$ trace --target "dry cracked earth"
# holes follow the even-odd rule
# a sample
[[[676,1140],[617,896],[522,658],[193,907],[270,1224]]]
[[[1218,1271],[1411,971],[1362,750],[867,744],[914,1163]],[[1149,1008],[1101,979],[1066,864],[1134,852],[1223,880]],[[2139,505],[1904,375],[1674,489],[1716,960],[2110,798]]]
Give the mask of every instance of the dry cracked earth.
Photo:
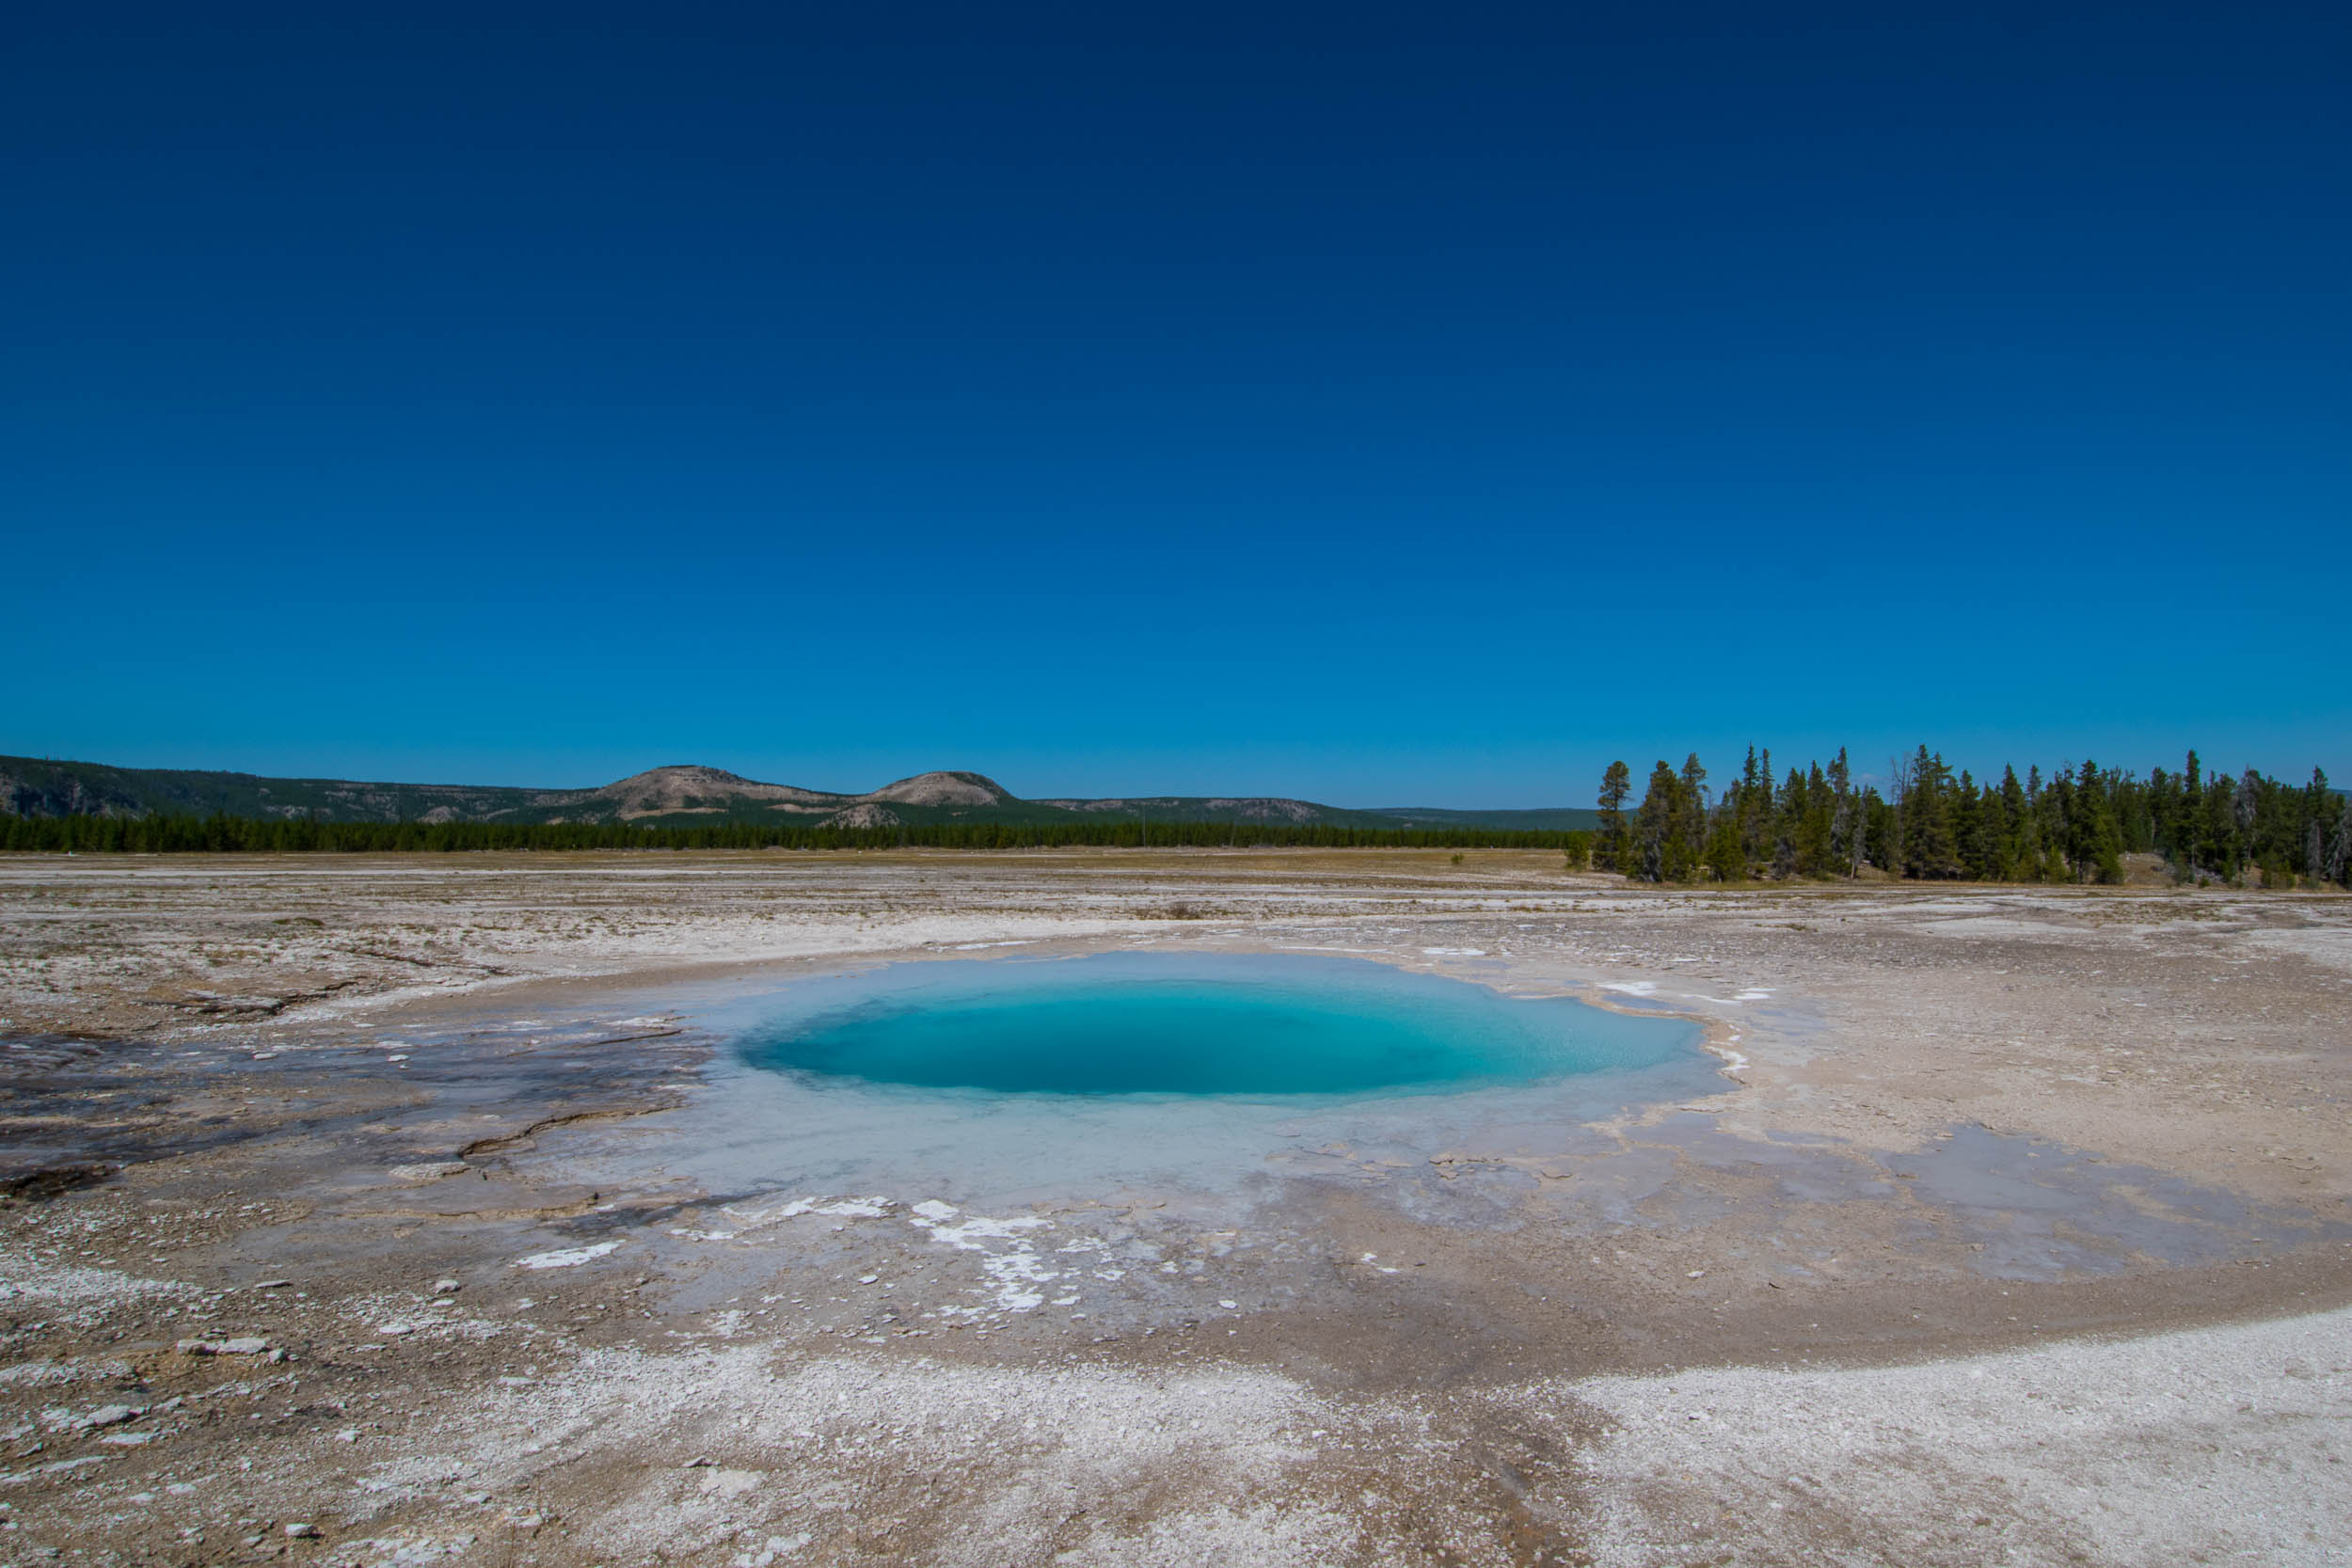
[[[2271,892],[1858,886],[1662,892],[1561,871],[1556,857],[1339,853],[4,859],[0,874],[0,1563],[631,1564],[2312,1564],[2350,1562],[2352,899]],[[1018,1186],[748,1180],[709,1155],[731,1111],[720,1002],[745,988],[874,961],[1127,949],[1332,953],[1699,1022],[1708,1053],[1667,1095],[1566,1117],[1550,1105],[1278,1140],[1220,1185],[1039,1172]]]

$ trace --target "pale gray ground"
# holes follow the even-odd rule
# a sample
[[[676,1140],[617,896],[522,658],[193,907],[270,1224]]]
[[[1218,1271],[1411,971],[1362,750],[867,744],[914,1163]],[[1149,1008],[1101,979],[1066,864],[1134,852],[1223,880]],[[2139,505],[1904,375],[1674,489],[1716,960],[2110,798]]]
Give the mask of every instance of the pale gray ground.
[[[1164,855],[0,861],[0,1033],[15,1034],[0,1146],[32,1181],[0,1218],[0,1561],[1244,1563],[2341,1562],[2351,1338],[2345,1070],[2352,906],[2304,895],[1895,888],[1644,893],[1519,855]],[[759,977],[864,957],[1008,951],[971,943],[1329,951],[1698,1017],[1729,1074],[1599,1123],[1486,1107],[1268,1147],[1232,1186],[1106,1184],[1044,1169],[1028,1189],[763,1187],[720,1155],[728,1107],[697,1009]],[[77,1187],[74,1164],[120,1163],[112,1180]]]

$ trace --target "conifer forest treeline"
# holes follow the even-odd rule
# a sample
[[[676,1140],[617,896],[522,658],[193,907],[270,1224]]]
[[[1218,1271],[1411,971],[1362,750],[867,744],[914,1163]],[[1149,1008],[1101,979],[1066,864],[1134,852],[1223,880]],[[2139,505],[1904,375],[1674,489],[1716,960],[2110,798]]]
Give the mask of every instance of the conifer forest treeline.
[[[1770,751],[1750,750],[1739,775],[1715,789],[1695,752],[1678,768],[1658,761],[1635,801],[1635,781],[1625,762],[1613,763],[1602,777],[1592,852],[1595,865],[1652,882],[1851,878],[1868,868],[1908,879],[2079,883],[2121,883],[2126,853],[2159,854],[2179,882],[2345,883],[2352,863],[2352,802],[2315,768],[2308,784],[2292,785],[2248,769],[2236,777],[2206,772],[2193,751],[2179,772],[2154,768],[2146,779],[2086,760],[2044,776],[2038,767],[1979,782],[1922,746],[1909,758],[1893,758],[1880,782],[1861,783],[1843,750],[1826,767],[1816,761],[1775,781]]]
[[[1323,823],[1105,821],[1073,823],[982,821],[856,827],[732,822],[686,827],[610,823],[327,822],[216,816],[0,817],[0,850],[86,852],[454,852],[489,850],[735,849],[877,850],[906,847],[965,850],[1077,847],[1387,847],[1567,849],[1582,834],[1562,831],[1470,828],[1378,829]]]
[[[2178,773],[2156,768],[2146,778],[2088,761],[1979,781],[1923,746],[1866,782],[1845,753],[1775,778],[1770,751],[1750,750],[1737,776],[1716,786],[1694,752],[1677,768],[1661,759],[1640,787],[1624,761],[1612,763],[1601,779],[1597,830],[1398,829],[1257,822],[929,823],[850,828],[731,822],[688,827],[596,823],[333,822],[236,816],[0,816],[0,850],[70,852],[368,852],[605,849],[994,849],[1083,847],[1540,848],[1564,852],[1568,862],[1654,882],[1833,879],[1882,873],[1906,879],[2109,884],[2123,880],[2125,854],[2154,853],[2181,883],[2345,885],[2352,879],[2352,802],[2317,770],[2300,786],[2247,770],[2234,777],[2206,772],[2193,751]]]

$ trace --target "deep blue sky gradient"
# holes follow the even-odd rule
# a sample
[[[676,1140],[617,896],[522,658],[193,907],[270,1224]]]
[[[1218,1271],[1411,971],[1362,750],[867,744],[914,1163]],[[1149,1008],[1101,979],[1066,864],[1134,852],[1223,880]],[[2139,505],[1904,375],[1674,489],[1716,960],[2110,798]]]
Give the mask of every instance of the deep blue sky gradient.
[[[0,24],[0,507],[9,628],[0,751],[139,764],[484,783],[582,784],[689,759],[811,786],[862,789],[927,767],[978,768],[1023,795],[1249,791],[1365,804],[1584,804],[1602,765],[1772,744],[1784,764],[1848,745],[1869,766],[1925,738],[1961,763],[2208,764],[2352,778],[2344,610],[2352,572],[2352,8],[2313,6],[1970,10],[1625,8],[1614,15],[1262,11],[865,12],[863,37],[804,9],[32,8]]]

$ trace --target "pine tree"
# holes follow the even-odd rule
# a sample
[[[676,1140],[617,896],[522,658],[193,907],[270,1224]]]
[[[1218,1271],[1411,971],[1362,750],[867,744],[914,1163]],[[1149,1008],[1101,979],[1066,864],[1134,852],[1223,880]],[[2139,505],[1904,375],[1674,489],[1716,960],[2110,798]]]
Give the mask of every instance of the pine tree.
[[[2025,790],[2012,767],[2005,766],[1999,799],[2003,828],[1999,849],[2000,876],[2005,879],[2026,875],[2023,867],[2028,858],[2024,837],[2031,829]]]
[[[1867,860],[1883,869],[1893,873],[1900,864],[1899,812],[1873,788],[1866,787],[1863,793],[1864,834]]]
[[[1786,779],[1774,804],[1772,833],[1772,874],[1775,879],[1787,879],[1798,875],[1798,844],[1805,800],[1805,781],[1793,768]]]
[[[2115,778],[2102,774],[2093,762],[2086,760],[2078,774],[2077,791],[2081,850],[2076,864],[2103,885],[2119,885],[2123,879],[2122,860],[2122,839],[2115,805]]]
[[[1836,864],[1833,835],[1836,809],[1826,774],[1819,763],[1814,764],[1804,784],[1803,806],[1796,835],[1796,873],[1809,879],[1825,878],[1835,873]]]
[[[2181,853],[2181,864],[2190,877],[2197,875],[2197,866],[2209,865],[2204,834],[2204,770],[2197,760],[2197,750],[2190,748],[2190,758],[2181,773],[2181,817],[2173,828]]]
[[[1987,800],[1994,799],[1989,792],[1979,792],[1969,771],[1963,769],[1952,798],[1952,821],[1957,858],[1963,876],[1978,880],[1994,880],[1990,865],[1993,854],[1987,839]]]
[[[2315,883],[2322,879],[2325,863],[2326,832],[2333,798],[2324,768],[2315,768],[2297,802],[2297,812],[2304,825],[2302,873]]]
[[[1905,816],[1910,805],[1914,778],[1912,761],[1899,755],[1888,757],[1892,816],[1888,831],[1889,858],[1880,862],[1884,868],[1899,876],[1907,875],[1907,843]]]
[[[1907,768],[1909,788],[1906,793],[1900,840],[1901,865],[1904,876],[1924,879],[1948,879],[1959,872],[1950,810],[1951,774],[1939,754],[1931,754],[1923,743]]]
[[[1739,823],[1734,816],[1725,812],[1720,816],[1708,839],[1705,863],[1717,879],[1726,882],[1745,882],[1749,876],[1749,867],[1742,849]]]
[[[1635,870],[1630,874],[1655,883],[1668,879],[1674,859],[1674,831],[1677,824],[1680,784],[1675,770],[1661,758],[1655,765],[1635,819]]]
[[[1736,815],[1741,835],[1743,857],[1751,865],[1760,859],[1768,826],[1767,819],[1770,799],[1770,783],[1760,771],[1756,749],[1752,744],[1747,751],[1736,794]]]
[[[2227,880],[2235,879],[2242,858],[2241,847],[2234,822],[2233,784],[2226,777],[2209,775],[2203,795],[2201,830],[2206,847],[2204,863]]]
[[[2037,814],[2027,811],[2019,817],[2012,848],[2012,874],[2018,880],[2030,882],[2044,880],[2044,861],[2041,826]]]
[[[1688,754],[1679,776],[1679,811],[1676,831],[1677,862],[1686,877],[1695,872],[1702,863],[1707,833],[1707,771],[1695,751]]]
[[[1846,750],[1842,746],[1826,773],[1835,797],[1832,829],[1833,846],[1849,876],[1858,873],[1862,856],[1862,837],[1856,802],[1851,790],[1851,770]]]
[[[2075,811],[2073,763],[2064,761],[2042,785],[2039,813],[2044,854],[2043,879],[2055,881],[2076,879],[2072,849]],[[2063,874],[2055,874],[2053,868],[2062,868]]]
[[[1597,799],[1599,827],[1594,848],[1594,862],[1599,869],[1625,872],[1630,870],[1626,859],[1628,841],[1624,806],[1630,794],[1630,777],[1629,766],[1621,760],[1613,762],[1605,771]]]
[[[2086,761],[2078,774],[2070,769],[2063,775],[2068,807],[2064,843],[2066,858],[2078,881],[2094,867],[2099,827],[2095,786],[2096,766]]]

